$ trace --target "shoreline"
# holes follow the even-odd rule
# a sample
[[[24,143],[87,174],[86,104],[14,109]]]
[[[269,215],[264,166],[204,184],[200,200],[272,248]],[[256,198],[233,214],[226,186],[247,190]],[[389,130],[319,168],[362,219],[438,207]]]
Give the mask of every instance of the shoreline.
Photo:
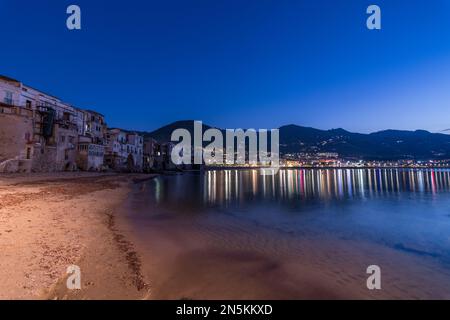
[[[116,211],[126,200],[132,189],[133,184],[152,179],[158,175],[148,174],[51,173],[31,175],[0,175],[0,249],[3,255],[0,265],[0,276],[3,280],[0,299],[94,299],[144,299],[149,297],[149,285],[142,275],[139,254],[135,251],[134,246],[122,233],[120,225],[116,221]],[[69,290],[66,286],[67,275],[66,270],[69,265],[78,265],[81,270],[81,290]]]

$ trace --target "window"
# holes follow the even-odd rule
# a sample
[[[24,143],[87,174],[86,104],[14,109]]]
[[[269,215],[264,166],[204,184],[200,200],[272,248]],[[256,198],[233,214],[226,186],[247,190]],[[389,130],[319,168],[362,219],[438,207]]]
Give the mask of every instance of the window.
[[[66,121],[70,121],[70,113],[66,112],[64,112],[63,115],[63,120]]]
[[[9,91],[5,91],[5,97],[4,101],[6,104],[13,105],[13,93]]]
[[[65,136],[61,136],[61,142],[64,143],[65,141]]]
[[[26,100],[26,108],[31,109],[32,107],[32,102],[30,100]]]

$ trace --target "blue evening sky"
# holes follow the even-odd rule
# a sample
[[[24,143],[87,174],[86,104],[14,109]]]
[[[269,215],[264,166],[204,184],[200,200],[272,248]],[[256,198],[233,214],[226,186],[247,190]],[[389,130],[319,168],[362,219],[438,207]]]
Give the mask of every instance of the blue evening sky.
[[[229,128],[272,128],[291,123],[325,129],[341,127],[351,131],[368,132],[391,128],[402,129],[425,129],[435,132],[450,128],[450,0],[291,0],[139,0],[117,1],[95,0],[48,0],[32,1],[0,0],[0,73],[53,94],[77,106],[97,110],[106,115],[110,126],[142,130],[151,130],[175,120],[197,119],[209,124]],[[66,9],[69,4],[78,4],[82,11],[82,31],[69,31],[66,27]],[[382,31],[371,31],[366,28],[366,7],[371,4],[380,5],[382,12]]]

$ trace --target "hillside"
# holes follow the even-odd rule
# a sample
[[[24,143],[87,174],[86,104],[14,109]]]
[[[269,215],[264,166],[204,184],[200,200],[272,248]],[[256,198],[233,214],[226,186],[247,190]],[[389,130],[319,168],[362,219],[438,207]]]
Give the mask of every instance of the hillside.
[[[280,150],[282,154],[304,152],[312,153],[317,152],[335,152],[344,157],[351,157],[363,159],[395,160],[400,159],[431,159],[450,158],[450,135],[430,132],[422,130],[410,131],[388,130],[367,134],[353,133],[340,128],[339,129],[323,130],[291,124],[280,127]],[[146,137],[151,137],[161,142],[168,142],[173,131],[178,128],[187,129],[193,135],[193,121],[178,121],[162,127],[152,132],[143,133]],[[213,127],[203,124],[203,131]]]

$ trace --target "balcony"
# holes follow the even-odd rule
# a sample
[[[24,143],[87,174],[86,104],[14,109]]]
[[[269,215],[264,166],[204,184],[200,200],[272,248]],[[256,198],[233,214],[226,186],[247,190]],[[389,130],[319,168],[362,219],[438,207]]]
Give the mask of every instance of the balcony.
[[[54,121],[56,122],[55,123],[59,125],[59,127],[65,129],[73,131],[78,131],[78,127],[76,123],[69,120],[58,119]]]
[[[33,112],[32,110],[18,105],[19,104],[15,101],[10,100],[8,101],[5,100],[5,102],[0,102],[0,114],[9,114],[14,115],[31,118],[33,117]]]

